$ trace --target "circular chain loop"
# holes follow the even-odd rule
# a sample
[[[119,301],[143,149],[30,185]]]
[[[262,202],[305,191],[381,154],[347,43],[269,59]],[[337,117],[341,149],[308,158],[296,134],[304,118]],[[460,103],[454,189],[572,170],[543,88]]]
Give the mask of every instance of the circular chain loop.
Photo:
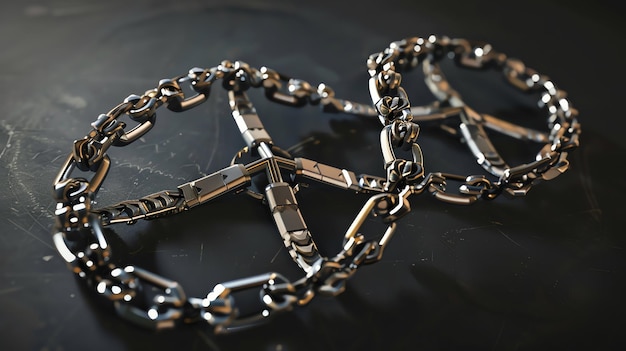
[[[266,67],[257,69],[241,61],[224,61],[212,68],[191,68],[187,74],[159,81],[157,87],[139,95],[131,95],[104,115],[100,114],[91,125],[93,129],[82,139],[75,141],[73,149],[53,182],[53,196],[56,201],[53,241],[59,253],[72,271],[87,282],[97,293],[112,301],[121,316],[137,324],[156,329],[203,321],[221,332],[262,320],[277,312],[308,304],[316,294],[338,295],[345,290],[347,280],[363,265],[378,262],[396,229],[398,220],[411,211],[409,196],[427,191],[442,201],[457,204],[470,204],[480,198],[493,199],[503,193],[515,196],[524,195],[539,181],[552,179],[568,169],[567,154],[577,147],[580,130],[576,111],[566,98],[565,92],[559,89],[546,77],[528,68],[521,62],[496,51],[486,43],[432,36],[426,39],[415,37],[393,42],[381,52],[370,55],[367,61],[371,105],[336,98],[334,90],[323,83],[314,86],[303,80],[292,78]],[[103,231],[104,226],[120,223],[132,224],[141,219],[152,219],[177,214],[226,194],[245,192],[267,204],[289,254],[306,275],[292,282],[278,273],[268,273],[217,284],[204,298],[187,297],[179,283],[134,266],[116,266]],[[228,167],[179,186],[176,190],[167,190],[102,208],[94,208],[96,195],[108,172],[111,162],[106,151],[112,146],[126,146],[143,136],[154,126],[157,110],[164,105],[170,110],[180,112],[196,107],[208,99],[213,84],[219,80],[228,92],[232,115],[247,145],[234,157]],[[378,118],[381,123],[380,142],[385,170],[385,177],[360,174],[292,155],[276,146],[262,123],[246,93],[251,88],[262,88],[270,101],[293,107],[319,105],[322,111],[346,113]],[[541,92],[540,104],[548,113],[548,133],[533,131],[472,110],[449,84],[438,63],[448,57],[461,67],[500,70],[508,82],[521,91]],[[324,257],[319,253],[300,212],[295,195],[304,181],[315,181],[358,193],[372,194],[344,234],[341,250],[333,257]],[[425,172],[422,152],[417,142],[421,122],[453,118],[460,118],[459,129],[451,131],[465,140],[479,162],[496,180],[484,175],[463,176],[439,172]],[[506,165],[489,142],[484,127],[521,139],[544,143],[534,162],[514,167]],[[402,74],[423,65],[427,85],[439,100],[429,105],[412,107],[402,85]],[[238,308],[237,295],[250,290],[258,292],[258,307],[245,315]],[[384,228],[378,237],[366,237],[364,227],[372,225],[372,218],[379,219]],[[72,177],[75,168],[92,174],[90,178]],[[448,182],[461,183],[457,192],[448,192]],[[265,190],[250,188],[260,177]],[[182,84],[189,84],[193,94],[187,97]],[[396,150],[411,154],[409,160],[396,155]],[[248,163],[242,161],[244,154],[258,158]],[[123,116],[136,124],[128,130]]]
[[[451,175],[451,179],[462,181],[457,193],[450,193],[445,190],[445,179],[441,179],[431,187],[433,195],[444,201],[459,204],[473,203],[477,198],[492,199],[503,193],[512,196],[523,196],[538,182],[552,179],[566,171],[569,166],[567,155],[578,146],[581,127],[577,119],[578,112],[567,99],[564,91],[559,89],[549,78],[527,67],[519,60],[498,52],[488,43],[432,35],[427,38],[414,37],[392,42],[384,51],[369,56],[367,63],[370,75],[370,95],[384,125],[392,122],[388,115],[397,116],[401,100],[407,95],[400,86],[401,79],[400,72],[408,72],[422,64],[426,84],[439,101],[427,108],[412,109],[404,106],[402,118],[415,122],[441,121],[453,117],[460,118],[459,129],[452,131],[465,141],[481,166],[497,179],[490,181],[484,176],[477,175],[461,176]],[[438,64],[446,58],[452,58],[456,65],[463,68],[500,71],[508,83],[522,92],[540,92],[539,107],[547,112],[548,133],[542,133],[501,120],[491,116],[477,113],[467,106],[458,92],[453,89]],[[517,166],[508,166],[490,141],[485,128],[520,139],[543,143],[534,161]],[[398,169],[403,160],[398,160],[388,146],[387,174],[395,182],[403,178],[403,172]],[[438,178],[447,176],[441,173]],[[391,142],[392,147],[399,146]],[[412,181],[422,181],[417,178]]]

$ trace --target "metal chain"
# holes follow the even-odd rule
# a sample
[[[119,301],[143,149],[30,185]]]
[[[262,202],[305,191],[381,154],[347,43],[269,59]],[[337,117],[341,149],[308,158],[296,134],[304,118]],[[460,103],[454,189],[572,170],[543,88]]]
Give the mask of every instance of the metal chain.
[[[566,170],[566,154],[575,147],[580,128],[575,119],[576,112],[554,85],[513,59],[505,59],[502,54],[477,55],[479,47],[466,41],[432,37],[427,40],[412,38],[393,43],[383,52],[372,55],[368,61],[370,92],[374,107],[336,98],[332,89],[324,84],[314,87],[304,81],[290,78],[266,67],[256,69],[240,61],[225,61],[210,69],[192,68],[188,74],[160,81],[157,87],[141,95],[131,95],[106,114],[102,114],[91,124],[93,128],[83,139],[74,142],[74,147],[53,183],[56,206],[53,239],[57,249],[72,271],[94,288],[97,293],[113,301],[117,312],[124,318],[144,326],[160,329],[183,323],[206,322],[219,333],[263,319],[276,312],[307,304],[317,294],[338,295],[345,289],[346,282],[360,266],[379,261],[396,228],[398,219],[410,212],[409,196],[427,191],[446,202],[468,204],[480,197],[492,199],[504,190],[514,195],[524,194],[537,179],[550,179]],[[178,283],[134,266],[119,266],[113,263],[111,250],[103,232],[104,226],[158,218],[182,212],[227,194],[243,192],[266,201],[278,230],[290,255],[305,275],[294,282],[277,273],[269,273],[218,284],[203,298],[187,297]],[[483,176],[464,177],[440,173],[425,174],[421,149],[417,143],[419,128],[415,121],[461,115],[461,131],[475,153],[490,151],[477,140],[483,137],[482,125],[495,125],[508,132],[525,130],[496,122],[494,118],[471,114],[459,95],[444,84],[434,84],[441,74],[437,62],[448,53],[459,55],[458,63],[465,66],[499,66],[514,85],[534,81],[528,89],[545,88],[548,98],[542,98],[551,114],[551,134],[539,141],[549,140],[550,147],[542,152],[540,161],[513,168],[496,168],[492,158],[484,158],[483,167],[500,175],[499,182],[491,182]],[[226,168],[178,187],[103,208],[94,208],[95,197],[111,165],[107,150],[112,146],[126,146],[147,133],[154,125],[157,109],[163,105],[175,112],[188,110],[206,101],[212,87],[219,79],[227,91],[233,117],[246,144]],[[325,112],[337,112],[378,117],[382,123],[381,146],[386,172],[385,177],[362,175],[304,158],[295,158],[275,145],[245,93],[250,88],[263,88],[269,100],[290,106],[320,105]],[[345,233],[341,249],[334,257],[322,257],[300,212],[295,195],[299,182],[304,179],[359,193],[372,194]],[[442,103],[411,109],[406,92],[400,85],[400,72],[411,68],[424,63],[428,84]],[[258,309],[244,316],[237,309],[237,294],[249,290],[259,291]],[[365,238],[361,230],[370,217],[380,218],[386,229],[376,238]],[[260,174],[266,175],[267,183],[263,193],[251,190],[252,179]],[[459,195],[446,192],[445,186],[448,179],[465,182]],[[396,149],[408,150],[412,157],[408,160],[396,156]],[[238,163],[245,152],[258,158],[249,163]],[[181,87],[185,83],[190,84],[194,94],[187,97]],[[89,179],[71,176],[77,169],[91,175]],[[137,124],[129,129],[121,119],[124,115]]]
[[[493,199],[502,193],[511,196],[525,196],[532,186],[544,180],[550,180],[565,172],[569,168],[568,154],[578,147],[581,127],[577,119],[578,112],[566,98],[567,94],[556,86],[549,78],[524,65],[519,59],[511,58],[493,49],[489,43],[432,35],[427,38],[413,37],[393,42],[384,51],[370,55],[367,64],[370,76],[369,89],[372,101],[379,113],[381,122],[385,126],[381,141],[388,177],[393,182],[411,187],[423,174],[420,150],[415,142],[419,129],[417,122],[439,122],[443,128],[461,137],[468,146],[480,165],[492,175],[498,177],[494,182],[485,175],[460,175],[445,173],[431,173],[427,175],[428,191],[440,200],[457,204],[471,204],[479,198]],[[466,104],[459,93],[453,89],[443,73],[439,61],[450,57],[458,67],[482,70],[491,69],[501,72],[508,83],[524,93],[539,92],[538,106],[547,112],[548,133],[543,133],[507,122],[486,114],[479,114]],[[533,162],[512,167],[506,163],[490,140],[485,128],[519,139],[543,143]],[[401,86],[401,73],[410,71],[419,65],[423,67],[426,84],[439,101],[430,105],[411,108],[405,91]],[[398,147],[411,148],[413,156],[413,161],[397,158],[393,149]],[[457,130],[451,130],[443,121],[454,117],[461,119]],[[457,193],[447,191],[446,184],[449,179],[461,183]]]
[[[93,129],[84,138],[74,142],[74,147],[54,181],[54,197],[57,202],[55,228],[53,240],[59,252],[74,272],[102,295],[113,301],[117,312],[122,316],[141,325],[158,328],[205,320],[219,332],[266,317],[272,312],[306,304],[316,294],[337,294],[343,291],[345,281],[360,265],[378,260],[396,226],[392,222],[379,241],[365,241],[358,231],[369,215],[385,217],[384,203],[390,195],[383,192],[385,178],[368,175],[361,175],[304,158],[294,158],[274,145],[245,92],[248,88],[264,88],[266,97],[272,101],[291,106],[321,105],[323,111],[372,115],[373,109],[369,106],[335,98],[331,88],[321,83],[316,89],[305,81],[292,79],[267,68],[255,69],[240,61],[224,61],[219,65],[209,69],[192,68],[186,75],[160,81],[157,87],[139,96],[133,94],[106,114],[101,114],[92,125]],[[152,219],[179,213],[229,193],[248,188],[252,178],[264,172],[269,180],[264,195],[280,233],[293,259],[306,273],[302,279],[292,283],[278,273],[270,273],[219,284],[204,298],[187,297],[178,283],[134,266],[118,266],[111,260],[111,250],[103,232],[104,226],[119,223],[133,224],[140,219]],[[112,146],[127,146],[147,133],[154,125],[157,109],[164,105],[172,111],[183,111],[194,107],[207,100],[212,84],[222,79],[222,86],[228,91],[232,114],[247,145],[234,159],[230,166],[197,180],[180,185],[177,190],[166,190],[135,200],[128,200],[103,208],[94,208],[94,199],[111,165],[107,150]],[[342,249],[335,257],[327,258],[320,255],[300,213],[295,196],[295,185],[300,177],[360,193],[379,193],[368,202],[345,237]],[[250,289],[260,289],[260,306],[257,312],[244,316],[240,315],[235,302],[235,293]],[[255,151],[259,159],[248,164],[234,163],[243,153]],[[187,98],[181,86],[188,82],[195,93]],[[71,176],[77,169],[91,175],[90,179]],[[283,170],[293,175],[296,180],[291,182],[281,179]],[[122,116],[127,116],[137,124],[128,130]]]

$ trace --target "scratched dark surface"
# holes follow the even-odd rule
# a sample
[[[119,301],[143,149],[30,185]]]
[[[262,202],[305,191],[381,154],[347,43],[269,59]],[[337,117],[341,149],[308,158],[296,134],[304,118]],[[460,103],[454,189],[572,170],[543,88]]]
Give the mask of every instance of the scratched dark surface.
[[[599,2],[593,8],[557,2],[455,4],[447,2],[371,1],[348,2],[232,1],[225,3],[205,1],[58,1],[44,2],[21,1],[3,5],[0,14],[0,163],[2,170],[0,253],[0,349],[5,350],[461,350],[616,350],[625,344],[621,335],[626,308],[623,163],[625,158],[623,107],[623,8]],[[401,223],[381,262],[361,268],[338,297],[317,297],[307,306],[279,315],[256,327],[227,335],[214,335],[208,326],[199,324],[157,332],[141,329],[117,317],[110,305],[76,281],[55,250],[51,238],[54,203],[51,196],[51,183],[75,141],[88,133],[92,121],[132,93],[139,94],[156,86],[159,79],[184,74],[191,66],[213,67],[223,59],[242,60],[256,67],[267,66],[292,76],[331,85],[340,97],[368,102],[366,58],[399,38],[432,34],[483,40],[552,78],[579,110],[582,126],[581,147],[570,155],[571,169],[553,181],[537,184],[525,198],[503,198],[466,207],[444,204],[426,195],[411,197],[412,211]],[[116,257],[180,282],[189,296],[204,296],[216,283],[270,271],[298,277],[265,206],[246,195],[227,197],[172,218],[113,228],[109,234]],[[244,145],[230,116],[224,92],[216,87],[209,101],[184,115],[159,110],[155,128],[133,145],[109,151],[114,165],[98,196],[98,204],[109,204],[175,187],[226,166],[235,152]],[[249,92],[264,123],[277,145],[303,156],[360,173],[384,175],[378,144],[378,122],[346,115],[324,114],[315,107],[293,108],[271,104],[258,92]],[[339,251],[342,236],[366,198],[315,185],[298,192],[301,209],[322,253],[331,255]],[[420,137],[427,171],[482,173],[463,144],[425,127]],[[453,71],[447,74],[470,103],[482,112],[515,114],[523,102],[487,78],[482,89],[472,89],[474,74]],[[403,77],[413,105],[428,101],[417,76]],[[512,155],[523,156],[515,146],[506,146]]]

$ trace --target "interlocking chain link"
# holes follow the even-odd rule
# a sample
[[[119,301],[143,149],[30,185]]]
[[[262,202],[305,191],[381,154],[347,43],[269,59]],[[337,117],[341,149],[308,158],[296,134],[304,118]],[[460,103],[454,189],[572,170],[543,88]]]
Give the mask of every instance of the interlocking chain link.
[[[315,88],[305,81],[288,78],[268,68],[255,69],[240,61],[224,61],[219,65],[209,69],[192,68],[186,75],[160,81],[157,87],[141,95],[131,95],[107,113],[99,115],[87,136],[74,142],[74,147],[54,181],[54,197],[57,201],[55,229],[53,240],[59,252],[74,272],[102,295],[113,301],[119,314],[137,324],[157,328],[205,320],[219,332],[266,317],[272,312],[306,304],[316,294],[339,294],[344,288],[344,283],[360,265],[378,260],[396,226],[391,222],[379,241],[365,241],[358,231],[370,215],[386,216],[382,205],[389,195],[383,192],[385,178],[368,175],[361,175],[304,158],[294,158],[274,145],[245,92],[250,88],[263,88],[269,100],[291,106],[320,105],[324,111],[373,115],[370,106],[335,98],[331,88],[323,84]],[[265,173],[269,181],[264,193],[258,196],[266,199],[276,224],[292,258],[305,271],[305,277],[293,283],[277,273],[270,273],[219,284],[204,298],[187,297],[178,283],[134,266],[118,266],[111,260],[111,250],[103,232],[104,226],[120,223],[132,224],[141,219],[152,219],[178,213],[207,202],[225,194],[246,189],[258,173]],[[93,208],[95,197],[111,165],[107,150],[112,146],[127,146],[147,133],[154,125],[157,109],[164,105],[170,110],[180,112],[197,106],[208,98],[212,85],[219,80],[228,92],[233,117],[247,145],[234,159],[230,166],[202,178],[180,185],[177,190],[167,190],[102,208]],[[282,171],[290,172],[297,179],[303,178],[361,193],[379,193],[368,202],[345,237],[342,249],[335,257],[327,258],[320,255],[300,213],[295,196],[294,183],[282,179]],[[260,292],[259,311],[243,317],[238,311],[235,297],[238,292],[257,288]],[[243,152],[258,153],[259,159],[248,164],[235,163]],[[195,93],[187,98],[181,87],[182,83],[189,83]],[[121,119],[124,115],[135,122],[135,126],[129,129]],[[91,175],[89,179],[71,176],[78,170]]]
[[[578,112],[567,99],[565,91],[560,89],[547,77],[526,66],[519,59],[511,58],[495,50],[487,43],[443,36],[439,37],[432,35],[427,38],[413,37],[393,42],[384,51],[370,55],[367,63],[370,76],[369,87],[371,98],[385,127],[381,141],[388,177],[392,182],[413,184],[422,174],[421,154],[415,142],[419,129],[416,121],[441,121],[454,117],[461,119],[457,130],[451,130],[465,141],[481,166],[499,179],[493,181],[484,175],[472,175],[464,176],[439,172],[427,174],[428,190],[437,198],[450,203],[469,204],[480,198],[492,199],[503,193],[512,196],[525,196],[532,186],[544,180],[550,180],[565,172],[569,168],[568,154],[578,147],[581,128],[577,118]],[[539,92],[538,106],[547,112],[548,133],[543,133],[507,122],[486,114],[479,114],[466,104],[459,93],[453,89],[443,73],[438,62],[450,57],[458,67],[481,70],[492,69],[501,72],[508,83],[524,93]],[[490,140],[485,128],[519,139],[543,143],[533,162],[511,167],[504,161]],[[427,106],[411,108],[405,91],[401,86],[401,73],[410,71],[419,65],[423,67],[426,84],[439,101]],[[413,161],[396,157],[393,150],[398,147],[412,148]],[[462,182],[457,193],[446,191],[446,180]]]
[[[491,199],[503,192],[513,195],[523,195],[540,179],[550,179],[567,169],[567,153],[577,146],[580,127],[575,118],[577,113],[565,98],[565,94],[545,77],[527,68],[519,61],[495,52],[487,45],[456,39],[432,37],[428,39],[411,38],[393,43],[382,52],[373,55],[368,59],[369,84],[372,106],[336,98],[333,90],[324,84],[314,87],[306,81],[290,78],[266,67],[256,69],[240,61],[225,61],[209,69],[193,68],[185,75],[161,80],[157,87],[140,95],[131,95],[107,113],[99,115],[91,125],[93,129],[82,139],[77,140],[53,183],[56,206],[53,239],[57,249],[72,271],[87,282],[97,293],[113,301],[117,312],[126,319],[151,328],[164,328],[183,323],[206,322],[219,333],[263,319],[276,312],[307,304],[317,294],[337,295],[345,289],[346,281],[363,265],[378,262],[396,229],[398,219],[410,212],[409,196],[427,191],[446,202],[468,204],[481,197]],[[305,274],[295,282],[273,272],[217,284],[204,298],[188,297],[178,283],[134,266],[117,266],[102,228],[117,223],[131,224],[141,219],[154,219],[179,213],[227,194],[243,192],[267,203],[277,228],[291,257]],[[111,165],[107,151],[112,146],[126,146],[143,136],[154,126],[157,109],[164,105],[172,111],[181,112],[195,107],[207,100],[212,87],[219,80],[227,91],[232,115],[247,146],[234,156],[230,165],[216,172],[181,185],[175,190],[165,190],[140,198],[101,208],[94,208],[96,195]],[[378,117],[383,126],[380,141],[386,173],[384,177],[356,173],[300,157],[294,157],[274,144],[246,93],[249,88],[263,88],[268,100],[293,107],[318,104],[325,111]],[[523,90],[544,90],[542,101],[549,112],[550,133],[545,135],[474,112],[448,84],[437,63],[450,55],[463,67],[493,67],[503,71],[509,82]],[[302,180],[318,182],[358,193],[372,194],[344,234],[341,250],[333,257],[324,257],[319,253],[299,208],[295,194]],[[461,117],[460,132],[483,167],[500,178],[495,183],[483,176],[462,176],[440,173],[425,173],[422,152],[416,141],[420,130],[416,121],[448,118]],[[535,162],[515,167],[506,166],[488,140],[483,125],[521,139],[525,138],[546,143]],[[428,106],[411,107],[407,94],[401,86],[401,73],[419,65],[423,65],[427,83],[439,100]],[[258,309],[245,315],[238,310],[237,295],[250,289],[259,291]],[[368,239],[361,232],[371,216],[381,219],[384,229],[378,237]],[[463,182],[459,194],[446,192],[446,179]],[[252,178],[265,174],[266,186],[262,191],[252,190]],[[250,164],[239,163],[246,152],[256,158]],[[193,94],[187,97],[182,84],[190,84]],[[127,117],[136,124],[129,129],[122,117]],[[410,159],[398,157],[397,151],[410,153]],[[72,176],[78,169],[89,177]]]

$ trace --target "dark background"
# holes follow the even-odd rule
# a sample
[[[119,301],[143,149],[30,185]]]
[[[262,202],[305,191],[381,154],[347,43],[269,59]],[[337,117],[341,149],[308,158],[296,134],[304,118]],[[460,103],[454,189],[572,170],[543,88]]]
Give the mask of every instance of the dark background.
[[[564,1],[485,2],[411,1],[228,1],[56,1],[40,2],[23,1],[3,4],[0,13],[0,163],[2,167],[0,254],[0,350],[150,350],[616,350],[625,344],[622,334],[625,307],[624,172],[625,149],[623,113],[624,51],[623,6],[604,1],[577,6]],[[380,263],[361,268],[338,298],[318,296],[309,305],[275,317],[264,324],[232,334],[214,335],[207,324],[157,332],[141,329],[117,317],[111,307],[76,280],[54,248],[51,238],[54,204],[50,186],[74,142],[90,130],[90,123],[132,93],[139,94],[156,86],[159,79],[184,74],[190,67],[213,67],[223,60],[243,60],[255,67],[265,66],[312,83],[327,82],[342,97],[368,103],[366,57],[400,38],[431,34],[482,40],[553,79],[579,111],[582,125],[581,147],[570,155],[571,169],[553,181],[540,183],[524,198],[483,201],[467,207],[442,203],[426,195],[411,197],[412,212],[400,221],[395,235]],[[216,283],[270,271],[298,277],[264,205],[244,195],[228,197],[173,218],[113,228],[109,232],[116,257],[180,282],[189,296],[204,296]],[[131,146],[109,151],[114,165],[99,194],[97,203],[105,205],[171,188],[226,166],[235,152],[244,145],[230,116],[224,91],[214,87],[210,101],[182,115],[159,109],[156,128]],[[292,108],[272,104],[258,91],[249,92],[266,128],[280,147],[293,148],[294,154],[366,174],[384,175],[378,143],[379,122],[353,116],[321,113],[316,107]],[[297,193],[301,208],[321,252],[329,256],[339,251],[343,234],[367,197],[314,185]],[[543,115],[527,113],[528,101],[505,89],[490,74],[452,70],[447,75],[468,102],[479,111],[537,121],[545,128]],[[424,125],[420,139],[427,171],[446,171],[461,174],[482,174],[464,145]],[[430,101],[417,72],[403,77],[414,106]],[[528,162],[527,145],[506,142],[503,154]]]

